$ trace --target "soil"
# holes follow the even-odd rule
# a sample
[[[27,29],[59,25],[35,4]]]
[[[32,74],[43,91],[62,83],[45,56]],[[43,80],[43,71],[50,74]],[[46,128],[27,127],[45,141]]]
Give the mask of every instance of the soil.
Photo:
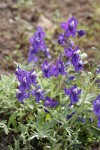
[[[85,26],[89,27],[89,32],[86,37],[85,40],[80,42],[81,44],[83,41],[83,49],[84,49],[90,53],[90,58],[94,57],[94,53],[90,51],[91,47],[94,47],[99,48],[99,36],[100,28],[94,26],[93,27],[94,21],[98,27],[100,21],[99,18],[100,16],[99,9],[97,9],[99,4],[99,0],[76,0],[78,1],[72,0],[41,0],[19,0],[21,1],[15,0],[0,0],[0,74],[8,73],[10,72],[14,72],[16,67],[17,66],[13,63],[16,62],[27,61],[28,52],[28,48],[29,44],[28,39],[32,34],[37,25],[40,24],[43,26],[46,32],[50,32],[52,27],[53,28],[56,24],[58,27],[58,32],[59,30],[59,22],[66,20],[71,16],[75,16],[79,22]],[[56,34],[56,31],[54,27],[53,34]],[[98,14],[95,16],[96,8]],[[90,40],[88,39],[86,38],[90,38]],[[52,54],[53,50],[51,50]]]

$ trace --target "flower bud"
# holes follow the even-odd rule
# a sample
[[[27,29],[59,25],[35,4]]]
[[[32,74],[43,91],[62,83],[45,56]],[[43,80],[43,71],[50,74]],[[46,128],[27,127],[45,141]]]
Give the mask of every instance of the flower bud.
[[[86,59],[88,56],[86,53],[82,53],[81,56],[82,60]]]

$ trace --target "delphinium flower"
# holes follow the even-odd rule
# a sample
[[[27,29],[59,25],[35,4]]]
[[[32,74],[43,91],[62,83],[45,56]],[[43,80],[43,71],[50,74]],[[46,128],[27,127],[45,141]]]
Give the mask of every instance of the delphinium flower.
[[[98,127],[100,127],[100,96],[99,94],[93,102],[93,110],[98,119]]]
[[[48,49],[44,40],[45,36],[45,34],[41,27],[39,26],[34,34],[30,39],[30,43],[31,45],[29,49],[29,53],[28,60],[29,62],[33,61],[37,62],[38,60],[38,58],[36,54],[40,51],[46,52],[45,53],[45,55],[49,58],[51,58],[51,56],[49,52],[49,49]]]
[[[43,100],[45,99],[44,94],[44,93],[46,93],[39,88],[36,89],[34,90],[35,89],[31,90],[31,94],[36,98],[36,102],[40,102],[38,101]]]
[[[51,65],[53,64],[49,63],[48,62],[46,59],[42,65],[42,71],[44,75],[45,76],[43,77],[50,78],[52,74],[51,73]]]
[[[44,102],[44,106],[48,108],[51,107],[49,108],[53,108],[57,106],[58,105],[58,101],[54,101],[52,98],[48,97],[46,97]],[[48,111],[45,107],[45,111],[48,112]]]
[[[63,61],[62,62],[61,58],[58,58],[57,62],[55,63],[57,64],[52,65],[52,70],[51,68],[52,75],[55,75],[53,76],[58,77],[59,74],[63,75],[67,75],[67,73],[65,69],[65,65]]]
[[[29,84],[31,84],[35,85],[36,83],[37,75],[36,77],[36,72],[34,70],[33,68],[33,70],[29,72],[28,80]]]
[[[32,84],[35,85],[36,83],[36,72],[33,70],[29,72],[30,71],[23,70],[19,67],[18,67],[15,73],[16,76],[20,84],[18,88],[19,88],[19,90],[17,94],[17,97],[19,101],[23,102],[23,100],[29,97],[30,93],[30,89]]]
[[[71,36],[72,34],[72,37],[75,37],[77,33],[79,37],[81,37],[87,33],[82,29],[83,30],[77,30],[77,27],[78,23],[76,19],[77,18],[71,17],[70,20],[69,18],[67,22],[62,22],[60,25],[61,28],[65,31],[64,34],[61,35],[63,35],[67,37],[67,38]]]
[[[35,49],[31,46],[30,45],[29,50],[28,62],[30,62],[34,61],[35,64],[38,60],[39,59],[38,56],[35,55],[39,52],[36,51],[35,53]]]
[[[26,83],[28,85],[32,84],[36,84],[36,72],[35,72],[33,68],[33,70],[29,72],[30,71],[22,70],[19,66],[16,70],[15,74],[17,78],[21,84],[24,83],[22,84]]]
[[[15,72],[15,74],[19,82],[21,82],[24,76],[25,78],[29,72],[25,70],[23,70],[18,66]]]
[[[68,120],[72,118],[75,113],[76,112],[72,112],[69,116],[68,114],[67,117]]]
[[[78,36],[81,37],[85,35],[87,33],[83,30],[77,30]]]
[[[67,79],[71,80],[69,81],[74,80],[75,76],[71,75],[73,76],[71,76]]]
[[[75,76],[71,75],[73,76],[69,76],[67,79],[66,81],[65,79],[65,83],[70,84],[70,82],[74,80],[75,78]]]
[[[30,42],[34,49],[34,50],[36,54],[39,50],[39,49],[43,50],[46,45],[45,44],[44,40],[45,34],[40,26],[38,27],[37,28],[37,29],[33,36],[30,38]]]
[[[22,103],[24,103],[24,101],[25,99],[29,98],[30,94],[29,92],[21,91],[19,90],[16,95],[17,99]]]
[[[67,47],[69,48],[65,48],[64,51],[66,56],[71,59],[71,62],[74,67],[75,71],[79,71],[82,70],[83,66],[83,63],[80,56],[78,52],[79,52],[79,48],[77,46],[74,50],[72,47]]]
[[[71,18],[67,20],[69,21],[61,23],[60,26],[64,31],[65,29],[65,35],[68,37],[72,35],[74,37],[75,37],[77,30],[76,30],[78,22],[77,21],[74,17]]]
[[[20,69],[20,68],[19,66],[16,70],[15,74],[16,74],[18,81],[19,79],[20,85],[19,87],[20,91],[24,91],[30,89],[30,85],[28,81],[29,72],[25,70]]]
[[[75,85],[73,86],[72,87],[67,89],[66,87],[64,90],[65,94],[69,96],[70,98],[70,105],[68,106],[70,106],[78,102],[79,98],[79,96],[81,93],[81,89],[80,89]]]
[[[66,44],[65,43],[66,38],[64,34],[65,33],[61,33],[58,38],[58,43],[62,45]]]
[[[52,76],[58,77],[59,74],[63,75],[67,75],[67,73],[65,69],[65,65],[63,61],[62,62],[61,58],[58,58],[58,59],[54,65],[50,63],[47,62],[49,61],[44,61],[44,63],[42,65],[42,71],[44,75],[44,77],[49,78]]]
[[[77,46],[74,50],[72,47],[69,47],[64,49],[65,55],[66,56],[69,58],[70,58],[72,64],[75,70],[75,71],[79,71],[82,70],[83,66],[83,63],[81,58],[78,52],[79,52],[79,48]]]
[[[83,123],[87,122],[86,121],[86,119],[81,116],[78,116],[78,121],[82,122]]]
[[[75,53],[73,53],[71,60],[72,63],[74,67],[75,71],[79,71],[82,70],[83,66],[83,63],[80,56],[76,51]]]
[[[65,55],[68,57],[72,57],[72,55],[74,52],[73,48],[71,47],[66,48],[65,46],[64,51]]]
[[[73,54],[77,52],[78,50],[79,52],[79,47],[77,47],[74,49],[71,47],[73,46],[69,46],[67,49],[65,46],[64,50],[65,56],[69,57],[69,58],[73,56]]]
[[[77,34],[79,38],[80,37],[81,37],[87,33],[82,29],[83,30],[78,30],[77,27],[78,23],[76,19],[73,17],[69,19],[67,20],[69,21],[61,23],[60,26],[64,31],[64,33],[61,33],[58,38],[58,43],[64,46],[64,50],[65,56],[69,58],[70,59],[73,66],[75,70],[75,71],[79,71],[82,70],[83,66],[83,63],[81,58],[78,52],[76,52],[80,49],[77,47],[75,49],[73,48],[74,44],[74,43],[70,38],[71,36],[75,38]]]
[[[100,88],[100,79],[99,74],[100,76],[100,66],[98,66],[96,70],[96,73],[99,78],[96,80],[97,85],[98,83],[98,88]]]

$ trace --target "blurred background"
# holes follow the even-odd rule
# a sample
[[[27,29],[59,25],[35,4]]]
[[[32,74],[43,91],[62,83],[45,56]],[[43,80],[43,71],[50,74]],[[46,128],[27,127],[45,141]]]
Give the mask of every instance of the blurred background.
[[[13,73],[14,72],[16,67],[13,61],[18,62],[27,61],[28,57],[29,38],[32,36],[35,30],[38,25],[41,25],[46,33],[46,42],[49,48],[50,48],[50,52],[53,56],[57,56],[62,47],[57,44],[57,38],[61,30],[59,26],[60,23],[67,20],[69,17],[74,16],[77,20],[79,23],[78,29],[85,29],[87,34],[86,35],[86,36],[80,39],[75,39],[75,41],[80,48],[84,51],[89,54],[88,59],[88,60],[90,64],[99,63],[100,49],[99,43],[100,37],[100,0],[0,0],[0,74],[11,72]]]

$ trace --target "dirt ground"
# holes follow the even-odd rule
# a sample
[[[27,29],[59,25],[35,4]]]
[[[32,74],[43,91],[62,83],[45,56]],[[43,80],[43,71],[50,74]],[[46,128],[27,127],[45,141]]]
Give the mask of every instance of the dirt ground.
[[[32,34],[37,25],[39,25],[43,26],[48,35],[48,38],[50,40],[49,45],[51,41],[53,45],[55,40],[54,38],[58,36],[54,34],[59,33],[59,23],[63,21],[69,19],[67,18],[74,15],[81,24],[80,27],[85,28],[87,32],[87,36],[84,39],[76,41],[79,45],[83,47],[83,51],[84,50],[89,53],[91,61],[94,61],[94,53],[91,49],[91,47],[95,47],[98,50],[100,50],[99,44],[100,22],[100,1],[98,0],[46,0],[0,0],[0,73],[14,72],[14,71],[16,67],[14,63],[15,62],[27,61],[28,52],[28,48],[29,44],[28,39]],[[51,33],[51,31],[54,36],[53,36],[52,40],[49,36]],[[53,49],[51,49],[50,52],[53,53]]]

